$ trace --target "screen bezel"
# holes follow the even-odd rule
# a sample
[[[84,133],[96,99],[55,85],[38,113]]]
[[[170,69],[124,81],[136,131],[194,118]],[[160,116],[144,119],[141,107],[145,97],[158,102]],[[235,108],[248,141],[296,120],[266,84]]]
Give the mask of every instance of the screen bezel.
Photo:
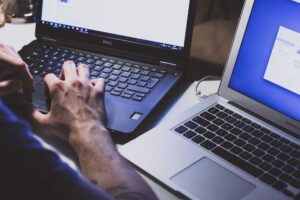
[[[248,24],[249,20],[251,16],[252,9],[256,0],[246,0],[244,6],[238,27],[232,47],[226,66],[220,88],[219,89],[219,95],[240,106],[245,108],[250,111],[257,114],[263,118],[268,120],[269,122],[273,123],[287,131],[292,132],[293,136],[300,137],[300,122],[289,117],[269,107],[234,90],[229,87],[229,86],[233,72],[239,53]]]
[[[43,24],[41,19],[42,15],[42,8],[43,0],[39,0],[41,1],[37,1],[37,6],[38,10],[36,22],[36,36],[38,39],[46,37],[58,40],[62,40],[77,41],[82,43],[86,43],[100,48],[102,47],[107,48],[139,54],[146,55],[149,57],[155,57],[160,58],[163,60],[182,61],[186,62],[189,58],[191,45],[194,22],[195,13],[196,7],[196,0],[190,0],[190,4],[188,14],[187,28],[186,29],[185,45],[182,51],[177,51],[155,47],[126,40],[104,36],[99,36],[84,34],[75,31],[62,29],[57,29]],[[109,44],[102,41],[110,41]]]

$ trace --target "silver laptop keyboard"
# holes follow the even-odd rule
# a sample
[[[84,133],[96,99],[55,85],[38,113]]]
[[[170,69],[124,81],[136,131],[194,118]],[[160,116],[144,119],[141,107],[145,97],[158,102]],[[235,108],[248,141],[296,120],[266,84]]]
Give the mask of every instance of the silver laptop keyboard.
[[[296,199],[300,199],[300,146],[277,134],[228,109],[220,105],[210,108],[189,120],[184,122],[176,127],[174,131],[179,134],[188,139],[192,142],[212,152],[238,167],[272,187],[288,196]]]

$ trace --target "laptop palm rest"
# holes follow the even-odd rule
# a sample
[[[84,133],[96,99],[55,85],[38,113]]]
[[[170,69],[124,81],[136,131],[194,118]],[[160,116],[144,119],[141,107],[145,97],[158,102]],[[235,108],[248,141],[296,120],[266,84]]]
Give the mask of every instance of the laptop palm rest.
[[[255,185],[253,185],[240,177],[236,175],[207,158],[203,158],[198,161],[184,170],[179,173],[171,178],[172,182],[181,187],[200,199],[211,200],[237,200],[241,199],[255,189]]]

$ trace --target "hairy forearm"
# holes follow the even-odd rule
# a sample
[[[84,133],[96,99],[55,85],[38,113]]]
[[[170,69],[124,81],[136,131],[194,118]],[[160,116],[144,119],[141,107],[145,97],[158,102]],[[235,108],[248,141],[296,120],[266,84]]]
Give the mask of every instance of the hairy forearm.
[[[152,191],[130,165],[120,156],[115,147],[107,130],[97,126],[92,126],[85,135],[78,136],[77,138],[72,138],[70,142],[78,155],[82,171],[85,176],[99,187],[105,190],[117,199],[155,199],[157,198]]]

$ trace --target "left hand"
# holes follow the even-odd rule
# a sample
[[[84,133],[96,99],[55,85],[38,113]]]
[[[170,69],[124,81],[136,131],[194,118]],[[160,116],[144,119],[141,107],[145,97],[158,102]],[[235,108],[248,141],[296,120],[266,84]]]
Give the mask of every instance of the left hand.
[[[13,76],[14,77],[8,77],[8,80],[0,80],[0,97],[3,97],[17,92],[18,90],[23,89],[23,93],[26,100],[31,100],[31,94],[32,94],[34,90],[33,83],[33,78],[30,73],[27,64],[22,60],[20,56],[15,50],[13,47],[0,43],[0,71],[5,72],[3,71],[8,71],[12,72]]]

